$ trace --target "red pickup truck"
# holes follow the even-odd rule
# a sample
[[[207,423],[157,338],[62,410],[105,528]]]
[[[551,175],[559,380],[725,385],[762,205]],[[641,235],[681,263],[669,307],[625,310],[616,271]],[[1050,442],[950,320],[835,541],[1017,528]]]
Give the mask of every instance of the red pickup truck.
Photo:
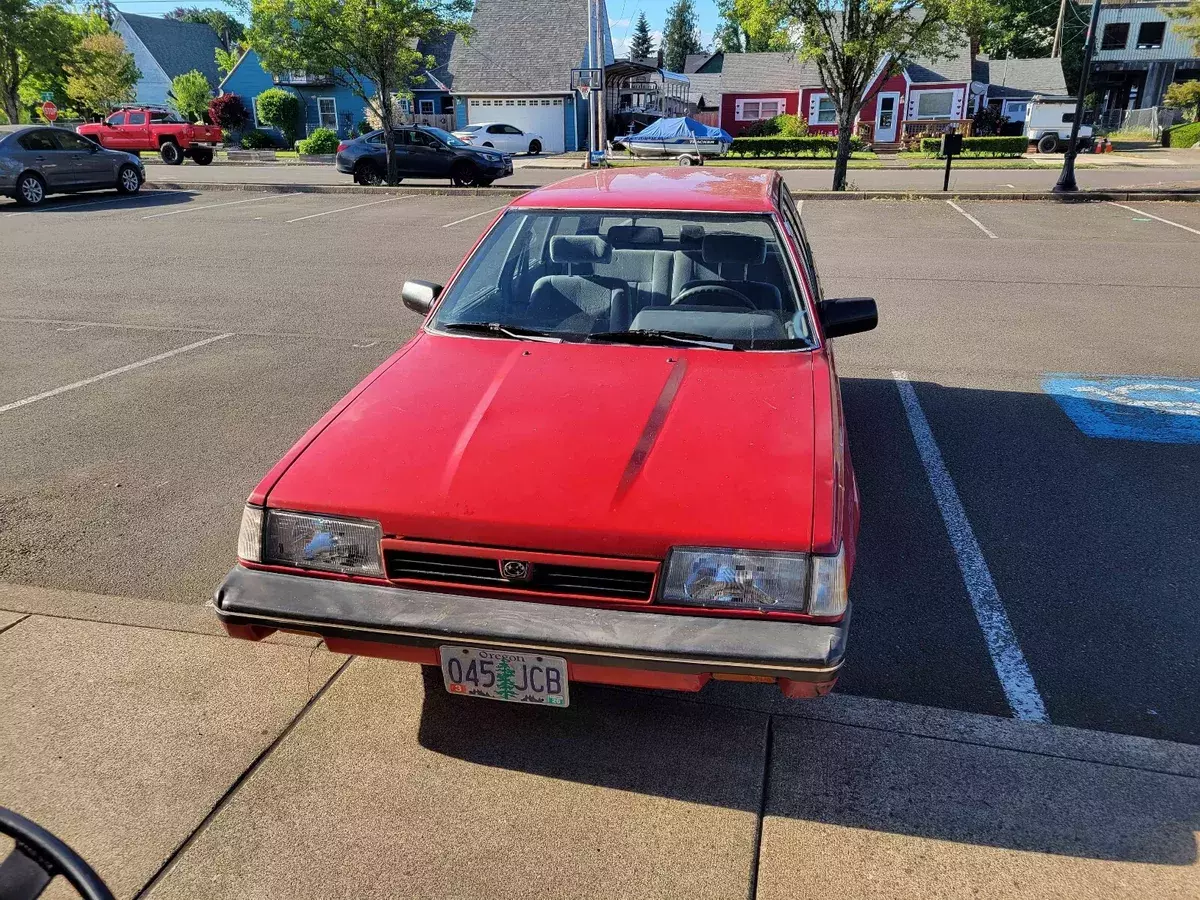
[[[108,116],[103,122],[86,124],[77,127],[77,132],[95,141],[105,148],[135,153],[156,151],[167,165],[180,165],[186,156],[201,166],[209,164],[223,140],[221,129],[216,125],[193,124],[185,121],[174,111],[165,107],[139,106],[119,109]]]

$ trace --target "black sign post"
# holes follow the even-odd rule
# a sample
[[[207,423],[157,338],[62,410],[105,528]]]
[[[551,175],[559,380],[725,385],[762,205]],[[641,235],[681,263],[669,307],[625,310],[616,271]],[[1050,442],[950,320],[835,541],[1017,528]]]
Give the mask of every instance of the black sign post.
[[[943,192],[948,191],[948,187],[953,156],[961,154],[963,146],[963,135],[956,132],[947,132],[942,135],[941,142],[940,155],[944,156],[946,162],[943,187]]]

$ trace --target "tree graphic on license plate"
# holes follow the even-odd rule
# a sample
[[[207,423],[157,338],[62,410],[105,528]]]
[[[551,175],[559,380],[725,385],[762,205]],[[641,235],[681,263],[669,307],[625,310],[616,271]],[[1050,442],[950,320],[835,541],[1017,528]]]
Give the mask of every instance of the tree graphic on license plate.
[[[514,678],[515,672],[505,659],[501,659],[497,667],[496,674],[496,684],[495,689],[497,694],[506,701],[516,696],[517,690],[514,683]]]

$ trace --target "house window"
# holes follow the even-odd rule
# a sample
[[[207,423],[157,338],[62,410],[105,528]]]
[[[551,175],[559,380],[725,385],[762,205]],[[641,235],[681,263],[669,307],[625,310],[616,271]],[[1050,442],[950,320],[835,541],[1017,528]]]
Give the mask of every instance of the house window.
[[[836,106],[828,96],[822,95],[818,100],[815,124],[827,125],[828,124],[836,124],[837,118]]]
[[[318,97],[317,101],[319,125],[323,128],[327,128],[336,131],[338,127],[336,105],[335,98],[329,97]]]
[[[257,98],[252,98],[252,109],[254,121],[254,125],[256,129],[261,129],[271,127],[262,121],[258,112],[257,103]]]
[[[515,101],[510,99],[505,101],[505,106],[513,106],[515,105]]]
[[[470,99],[470,106],[473,107],[478,107],[481,103],[477,100],[472,99],[471,101]]]
[[[1129,23],[1107,23],[1104,27],[1101,46],[1101,50],[1123,50],[1127,44],[1129,32]]]
[[[1165,31],[1165,21],[1156,22],[1142,22],[1139,28],[1137,40],[1137,49],[1158,49],[1162,47]]]
[[[492,101],[490,100],[482,100],[481,103],[482,106],[488,107],[492,106]]]
[[[553,102],[554,106],[561,106],[563,102],[561,98],[556,98]]]
[[[952,111],[954,91],[929,91],[920,93],[917,100],[917,118],[926,119],[950,118]]]
[[[781,98],[773,99],[749,100],[737,100],[735,106],[735,119],[739,121],[759,121],[773,118],[783,112],[785,108],[785,101]]]
[[[527,101],[523,99],[516,101],[516,105],[519,106],[525,106],[527,105]]]
[[[541,101],[541,105],[544,106],[548,106],[552,105],[552,101],[549,99],[542,99]]]
[[[434,101],[430,99],[423,99],[419,101],[419,112],[422,114],[434,114]]]

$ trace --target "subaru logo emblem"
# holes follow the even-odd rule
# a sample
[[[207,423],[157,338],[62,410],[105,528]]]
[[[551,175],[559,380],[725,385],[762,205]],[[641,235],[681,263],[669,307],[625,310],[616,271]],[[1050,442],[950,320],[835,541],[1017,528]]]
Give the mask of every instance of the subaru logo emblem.
[[[532,572],[532,565],[526,561],[516,560],[501,560],[500,565],[500,569],[502,577],[510,581],[521,582],[525,582],[530,580]]]

